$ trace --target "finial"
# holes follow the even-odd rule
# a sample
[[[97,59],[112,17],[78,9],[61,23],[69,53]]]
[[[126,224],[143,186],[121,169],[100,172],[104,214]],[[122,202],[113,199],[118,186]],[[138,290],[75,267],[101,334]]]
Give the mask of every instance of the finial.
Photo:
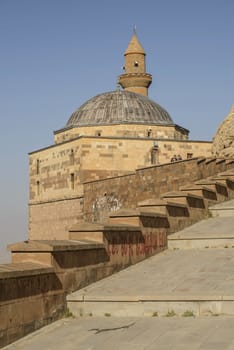
[[[137,35],[136,34],[136,24],[134,24],[133,30],[133,34]]]

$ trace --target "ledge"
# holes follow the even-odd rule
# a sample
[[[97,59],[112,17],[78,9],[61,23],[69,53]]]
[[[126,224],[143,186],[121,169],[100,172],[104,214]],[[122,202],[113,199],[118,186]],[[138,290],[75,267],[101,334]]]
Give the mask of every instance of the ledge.
[[[43,274],[54,273],[54,268],[50,267],[46,267],[43,265],[38,264],[34,263],[12,263],[8,264],[0,264],[0,279],[12,278],[30,276],[41,275]]]
[[[26,241],[13,244],[12,244],[8,246],[8,250],[12,251],[13,252],[48,252],[69,251],[73,251],[84,250],[102,248],[105,246],[101,243],[96,243],[92,241],[86,240],[46,240],[40,241],[34,240],[36,241]]]
[[[193,194],[189,192],[183,191],[173,191],[171,192],[163,193],[161,197],[164,198],[171,198],[190,197],[201,200],[203,200],[203,197],[198,195]]]
[[[128,231],[126,232],[133,231],[141,231],[140,227],[138,226],[123,224],[109,224],[107,223],[103,224],[99,224],[86,223],[82,224],[77,224],[72,226],[69,230],[69,232],[94,232],[113,231]]]
[[[139,210],[133,210],[135,209],[129,210],[125,209],[127,210],[122,210],[114,212],[109,215],[110,218],[123,217],[157,217],[164,218],[168,216],[166,214],[158,213],[150,211],[146,211],[148,210],[146,208],[144,211],[137,209]]]

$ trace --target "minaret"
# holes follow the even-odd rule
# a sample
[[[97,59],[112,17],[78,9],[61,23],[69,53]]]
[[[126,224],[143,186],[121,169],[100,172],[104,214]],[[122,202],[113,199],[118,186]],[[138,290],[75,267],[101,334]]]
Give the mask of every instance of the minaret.
[[[125,73],[119,76],[118,82],[125,90],[130,91],[147,96],[148,96],[148,88],[152,81],[152,76],[146,72],[145,62],[145,58],[146,54],[137,37],[135,30],[129,44],[124,54],[125,58],[125,65],[124,67]]]

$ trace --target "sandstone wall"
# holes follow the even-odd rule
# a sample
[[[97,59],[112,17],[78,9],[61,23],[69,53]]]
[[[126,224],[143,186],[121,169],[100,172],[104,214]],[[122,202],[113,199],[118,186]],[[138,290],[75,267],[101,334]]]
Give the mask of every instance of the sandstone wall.
[[[63,239],[68,239],[68,228],[72,225],[78,222],[83,216],[83,197],[78,197],[69,199],[31,204],[29,207],[29,239],[34,240],[48,240],[52,239],[56,240]]]
[[[0,265],[0,348],[55,320],[64,315],[65,305],[65,297],[61,283],[51,268],[40,268],[30,267],[26,264],[17,265],[8,264],[10,265]]]
[[[215,174],[219,171],[223,171],[227,168],[225,162],[218,162],[214,159],[200,161],[195,158],[189,160],[165,164],[139,169],[134,173],[129,175],[89,182],[84,184],[84,216],[86,220],[96,222],[106,220],[108,213],[123,208],[135,208],[138,202],[151,198],[159,198],[161,194],[170,191],[178,190],[180,186],[190,184],[195,181]]]
[[[211,143],[207,142],[161,139],[156,141],[152,137],[134,139],[136,138],[100,137],[83,137],[78,139],[34,152],[30,154],[30,204],[32,204],[77,197],[83,195],[83,190],[82,183],[86,181],[126,174],[133,171],[138,168],[169,162],[174,155],[179,155],[184,159],[201,156],[210,156],[211,152]]]
[[[147,137],[156,138],[175,139],[180,140],[188,140],[188,130],[182,128],[176,125],[149,125],[119,124],[114,125],[106,125],[92,126],[76,127],[69,129],[60,130],[55,132],[54,139],[56,144],[76,138],[82,136],[86,136],[117,137],[123,138],[126,137],[130,137],[143,138]]]
[[[67,143],[54,147],[50,147],[34,152],[29,155],[30,175],[30,203],[35,203],[48,201],[80,195],[82,195],[82,186],[80,187],[80,181],[79,174],[81,165],[80,152],[80,147],[79,143],[73,143]]]
[[[197,155],[210,155],[210,150],[211,144],[207,142],[159,140],[155,142],[151,137],[139,139],[129,138],[82,137],[78,139],[34,152],[30,154],[30,190],[29,213],[29,235],[30,239],[67,239],[67,228],[79,220],[83,211],[83,182],[97,179],[129,174],[139,168],[146,167],[153,164],[169,162],[174,154],[179,155],[184,159]]]

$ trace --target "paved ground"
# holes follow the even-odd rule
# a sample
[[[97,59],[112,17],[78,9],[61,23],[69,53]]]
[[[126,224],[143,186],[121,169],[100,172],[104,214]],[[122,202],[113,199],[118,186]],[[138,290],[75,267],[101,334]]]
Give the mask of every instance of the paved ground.
[[[229,216],[231,217],[216,217],[203,220],[193,225],[173,234],[168,237],[174,238],[172,237],[189,238],[189,239],[196,238],[203,238],[205,237],[213,239],[213,238],[234,237],[234,216]]]
[[[4,348],[4,350],[111,350],[189,350],[234,350],[234,318],[222,317],[213,317],[195,318],[191,317],[183,318],[173,317],[155,318],[114,318],[110,317],[102,318],[91,318],[67,319],[61,320],[30,335],[11,345]]]
[[[86,287],[72,294],[68,299],[89,300],[92,298],[103,300],[134,300],[138,297],[161,297],[166,295],[172,297],[193,295],[201,296],[234,295],[234,248],[226,249],[180,250],[173,251],[167,250],[138,264],[132,266],[113,275]]]

